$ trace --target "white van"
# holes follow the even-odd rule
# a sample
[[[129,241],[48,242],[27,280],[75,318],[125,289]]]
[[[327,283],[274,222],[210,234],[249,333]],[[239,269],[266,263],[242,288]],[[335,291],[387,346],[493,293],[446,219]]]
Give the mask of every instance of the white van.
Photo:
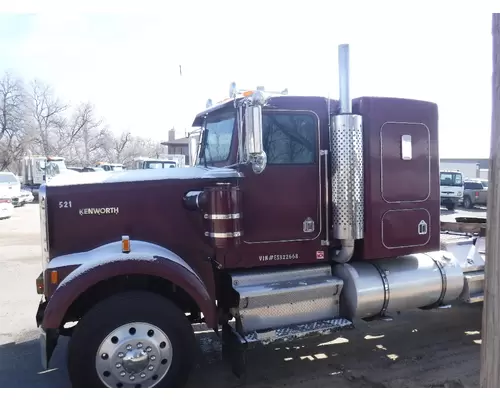
[[[19,195],[21,191],[21,183],[18,178],[14,173],[10,172],[0,172],[0,194],[12,198]]]
[[[463,174],[459,171],[445,170],[440,170],[440,188],[441,206],[445,206],[449,210],[454,210],[457,205],[462,202],[463,198],[464,190]]]

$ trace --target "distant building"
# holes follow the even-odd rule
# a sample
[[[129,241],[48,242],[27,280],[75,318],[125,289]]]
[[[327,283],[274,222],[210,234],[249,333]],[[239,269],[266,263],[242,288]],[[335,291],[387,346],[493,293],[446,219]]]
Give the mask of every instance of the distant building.
[[[185,155],[185,159],[186,165],[191,165],[189,144],[190,138],[186,136],[187,137],[176,138],[176,133],[174,127],[168,131],[168,140],[164,142],[161,142],[161,145],[166,146],[167,150],[167,154],[180,154]],[[195,137],[198,141],[199,136],[195,134]]]
[[[167,154],[181,154],[185,155],[186,159],[186,164],[189,158],[189,138],[185,137],[180,138],[176,140],[176,133],[174,127],[168,131],[168,140],[160,143],[167,147]]]
[[[450,158],[441,158],[440,161],[440,170],[458,170],[463,173],[465,178],[478,178],[483,176],[485,171],[487,171],[489,167],[489,158],[479,158],[475,159],[469,158],[458,158],[454,159]]]

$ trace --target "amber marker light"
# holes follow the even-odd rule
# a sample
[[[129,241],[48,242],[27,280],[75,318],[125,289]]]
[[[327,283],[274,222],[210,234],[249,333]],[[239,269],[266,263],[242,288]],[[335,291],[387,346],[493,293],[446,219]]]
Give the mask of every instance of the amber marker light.
[[[122,252],[125,253],[129,253],[130,251],[130,241],[129,236],[122,236]]]
[[[50,278],[51,284],[56,285],[58,284],[58,272],[56,271],[51,271],[50,274]]]

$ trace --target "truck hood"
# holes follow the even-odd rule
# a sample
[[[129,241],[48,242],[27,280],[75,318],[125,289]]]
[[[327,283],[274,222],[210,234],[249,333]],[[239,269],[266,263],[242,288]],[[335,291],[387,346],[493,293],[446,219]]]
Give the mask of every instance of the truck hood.
[[[60,174],[55,176],[46,183],[46,187],[69,186],[104,183],[135,182],[174,179],[195,179],[236,178],[242,176],[238,171],[229,168],[205,167],[197,166],[196,167],[157,169],[146,169],[136,170],[92,172],[71,174]]]

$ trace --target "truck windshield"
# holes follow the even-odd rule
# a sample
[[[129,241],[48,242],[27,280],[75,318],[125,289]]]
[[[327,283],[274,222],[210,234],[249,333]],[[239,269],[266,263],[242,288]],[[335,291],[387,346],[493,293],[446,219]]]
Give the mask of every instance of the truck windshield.
[[[148,169],[156,169],[173,168],[176,166],[175,162],[169,161],[163,161],[165,162],[159,161],[149,161],[145,163],[145,168]]]
[[[49,160],[48,163],[50,163],[57,167],[58,171],[65,169],[66,169],[66,166],[64,160]]]
[[[229,158],[236,113],[234,109],[207,116],[202,142],[203,144],[203,151],[198,159],[197,165],[210,164],[216,162],[226,161]]]
[[[440,174],[440,185],[443,186],[460,186],[460,188],[463,184],[462,177],[462,173],[442,172]]]

